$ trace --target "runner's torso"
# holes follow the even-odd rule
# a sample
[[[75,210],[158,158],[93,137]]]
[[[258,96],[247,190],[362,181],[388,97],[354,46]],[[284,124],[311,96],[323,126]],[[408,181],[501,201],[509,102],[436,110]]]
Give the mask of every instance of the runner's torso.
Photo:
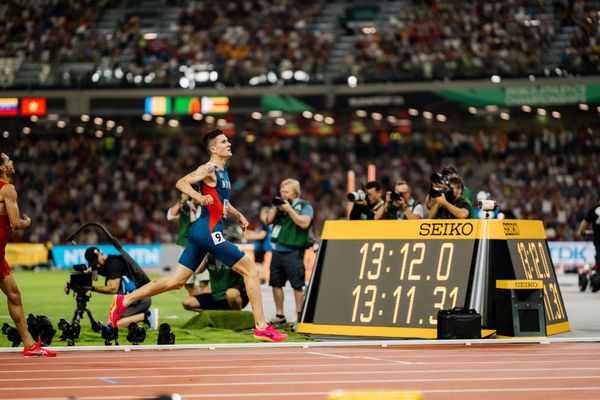
[[[212,233],[216,225],[222,224],[223,218],[227,215],[227,211],[229,204],[229,197],[231,189],[231,184],[226,170],[215,165],[214,168],[216,180],[216,184],[214,187],[207,185],[203,180],[200,184],[200,192],[204,195],[210,195],[213,199],[213,203],[206,206],[202,206],[202,212],[199,220],[203,222],[208,222],[209,230]]]
[[[6,210],[6,206],[2,203],[0,208],[0,212],[4,210],[5,214],[0,214],[0,236],[5,237],[10,233],[11,229],[10,225],[10,221]],[[0,180],[0,189],[5,185],[8,183]]]

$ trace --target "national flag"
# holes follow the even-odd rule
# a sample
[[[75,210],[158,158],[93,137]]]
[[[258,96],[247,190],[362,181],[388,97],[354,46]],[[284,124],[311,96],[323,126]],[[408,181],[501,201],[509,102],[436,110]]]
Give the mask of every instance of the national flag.
[[[153,115],[165,115],[171,113],[171,97],[165,96],[150,96],[145,98],[145,113]]]
[[[0,98],[0,116],[16,116],[18,111],[18,98]]]
[[[22,98],[20,108],[22,116],[30,116],[34,115],[38,116],[42,116],[46,115],[47,110],[46,103],[46,98]]]
[[[200,99],[197,97],[176,97],[174,100],[174,112],[177,114],[182,114],[187,115],[201,112]]]
[[[202,114],[218,114],[227,113],[229,110],[229,97],[211,97],[203,96],[201,99],[201,110]]]

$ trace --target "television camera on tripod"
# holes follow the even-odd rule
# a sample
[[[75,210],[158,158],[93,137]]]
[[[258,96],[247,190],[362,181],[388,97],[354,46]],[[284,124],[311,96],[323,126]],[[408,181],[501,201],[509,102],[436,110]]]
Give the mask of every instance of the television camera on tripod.
[[[95,247],[89,247],[86,252],[86,259],[89,265],[79,264],[73,266],[75,271],[70,273],[70,279],[66,286],[67,295],[72,289],[76,300],[76,308],[72,320],[69,322],[62,318],[57,326],[62,330],[60,340],[67,340],[68,346],[73,346],[75,339],[79,338],[81,328],[80,321],[83,316],[87,314],[91,322],[93,332],[100,332],[102,337],[105,341],[105,345],[111,345],[112,340],[118,346],[118,328],[114,328],[109,324],[104,324],[95,320],[87,305],[91,297],[91,292],[103,287],[93,287],[93,281],[96,280],[99,272],[104,275],[101,270],[103,262],[108,258]],[[90,226],[98,228],[103,231],[108,240],[120,254],[120,256],[108,256],[120,258],[114,261],[125,270],[123,278],[133,282],[139,287],[150,281],[146,274],[130,255],[126,252],[118,241],[108,231],[104,226],[95,222],[85,224],[66,239],[76,245],[75,238],[79,233]],[[140,309],[144,312],[149,308],[150,298],[147,303],[142,305]],[[104,291],[107,295],[110,292]]]

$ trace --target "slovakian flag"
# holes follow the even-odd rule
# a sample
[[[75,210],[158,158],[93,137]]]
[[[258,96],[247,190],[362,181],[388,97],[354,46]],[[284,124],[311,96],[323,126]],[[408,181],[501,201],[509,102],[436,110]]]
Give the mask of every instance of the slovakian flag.
[[[18,111],[18,98],[0,98],[0,116],[16,116]]]
[[[46,103],[46,98],[22,98],[21,101],[21,105],[20,107],[22,116],[30,116],[34,115],[38,116],[42,116],[46,115],[47,110]]]
[[[221,114],[229,112],[229,97],[209,97],[205,96],[201,98],[201,110],[202,114]]]

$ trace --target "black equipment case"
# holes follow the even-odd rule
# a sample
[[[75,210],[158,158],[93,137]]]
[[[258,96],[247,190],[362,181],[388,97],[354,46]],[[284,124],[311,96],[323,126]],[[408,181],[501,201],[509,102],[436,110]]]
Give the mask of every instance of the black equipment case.
[[[456,307],[450,310],[439,310],[437,317],[437,339],[477,339],[481,338],[481,315],[477,313],[475,309],[467,309],[459,307]]]

